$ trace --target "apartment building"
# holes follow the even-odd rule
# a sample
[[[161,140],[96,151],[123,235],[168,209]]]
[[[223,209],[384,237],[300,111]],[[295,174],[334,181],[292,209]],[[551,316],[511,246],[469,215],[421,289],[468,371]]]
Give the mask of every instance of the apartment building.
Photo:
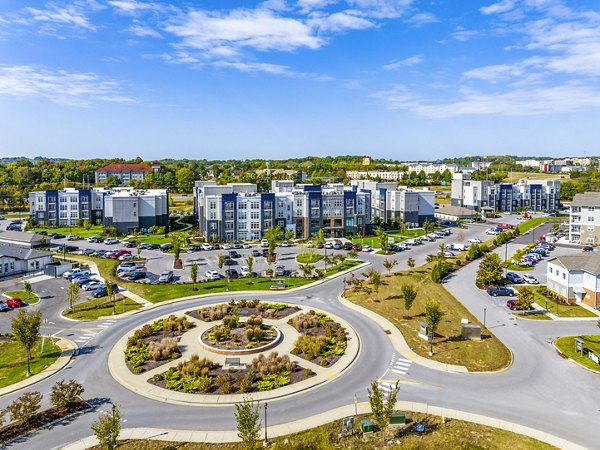
[[[81,189],[68,188],[61,190],[34,191],[29,193],[30,219],[33,225],[52,226],[76,226],[79,220],[88,220],[91,224],[98,225],[103,223],[104,196],[110,191],[103,189]]]
[[[103,222],[104,226],[111,226],[116,228],[119,233],[126,234],[130,234],[135,231],[146,230],[153,226],[163,226],[168,231],[169,223],[168,191],[165,189],[159,189],[137,190],[129,188],[116,188],[108,192],[104,197],[104,213]]]
[[[581,194],[576,194],[571,202],[571,206],[569,228],[569,242],[584,245],[595,245],[600,244],[600,192],[588,192]]]
[[[489,207],[490,202],[489,193],[489,187],[494,185],[493,181],[483,180],[473,180],[470,173],[454,173],[451,188],[451,205],[454,206],[469,208],[475,210],[479,210],[483,208]],[[505,200],[512,201],[512,198]]]
[[[127,185],[131,184],[132,181],[142,181],[148,173],[160,171],[160,161],[153,161],[151,166],[142,164],[111,164],[95,171],[95,184],[102,184],[106,183],[107,179],[112,176],[116,176],[122,184]]]
[[[570,303],[584,303],[593,308],[597,308],[600,304],[600,254],[596,252],[589,254],[584,253],[580,254],[559,256],[548,260],[547,269],[547,287],[565,300]]]

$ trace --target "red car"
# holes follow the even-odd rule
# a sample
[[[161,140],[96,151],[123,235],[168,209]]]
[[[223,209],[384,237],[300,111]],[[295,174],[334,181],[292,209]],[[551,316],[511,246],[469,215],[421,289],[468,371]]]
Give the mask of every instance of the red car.
[[[23,307],[27,305],[20,299],[20,298],[14,297],[9,299],[5,302],[10,308],[14,308]]]
[[[506,230],[514,228],[513,227],[513,225],[502,223],[497,225],[498,228]]]

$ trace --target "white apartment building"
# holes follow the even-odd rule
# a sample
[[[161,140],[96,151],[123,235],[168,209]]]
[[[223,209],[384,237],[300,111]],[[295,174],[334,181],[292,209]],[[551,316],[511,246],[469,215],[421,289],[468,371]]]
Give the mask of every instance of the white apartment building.
[[[589,254],[585,253],[555,257],[549,260],[547,264],[547,288],[552,291],[570,303],[584,303],[593,308],[597,308],[600,304],[600,253],[593,252]]]
[[[584,245],[596,245],[600,244],[600,192],[588,192],[575,195],[571,204],[569,227],[569,242]]]

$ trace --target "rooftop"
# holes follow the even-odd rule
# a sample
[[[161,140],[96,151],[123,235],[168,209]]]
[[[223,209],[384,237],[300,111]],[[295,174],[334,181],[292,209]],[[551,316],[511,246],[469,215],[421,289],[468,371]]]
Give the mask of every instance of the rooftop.
[[[25,260],[41,257],[45,256],[52,255],[51,253],[27,248],[18,247],[7,245],[0,245],[0,257],[9,257],[18,259]]]
[[[569,271],[574,270],[579,270],[594,274],[600,274],[600,252],[591,252],[589,253],[584,253],[573,255],[566,255],[553,258],[548,261],[560,265]]]
[[[573,206],[600,206],[600,192],[586,192],[582,194],[580,193],[575,195],[571,204]]]
[[[42,236],[32,233],[28,232],[14,231],[0,231],[0,239],[6,239],[14,241],[32,243],[30,242],[35,242],[40,240]]]
[[[96,172],[118,172],[125,171],[144,172],[148,172],[152,171],[152,167],[147,165],[139,164],[112,164],[96,170]]]

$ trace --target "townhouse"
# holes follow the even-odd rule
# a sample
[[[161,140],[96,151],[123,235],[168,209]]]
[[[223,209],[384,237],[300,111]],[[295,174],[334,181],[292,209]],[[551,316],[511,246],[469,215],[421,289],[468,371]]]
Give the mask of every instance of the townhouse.
[[[569,223],[569,242],[584,245],[596,245],[600,244],[600,192],[588,192],[575,195],[571,204]]]
[[[547,264],[547,288],[558,295],[566,301],[570,303],[583,303],[595,309],[600,305],[600,253],[596,252],[590,253],[583,253],[572,255],[567,255],[555,257],[549,260]]]

